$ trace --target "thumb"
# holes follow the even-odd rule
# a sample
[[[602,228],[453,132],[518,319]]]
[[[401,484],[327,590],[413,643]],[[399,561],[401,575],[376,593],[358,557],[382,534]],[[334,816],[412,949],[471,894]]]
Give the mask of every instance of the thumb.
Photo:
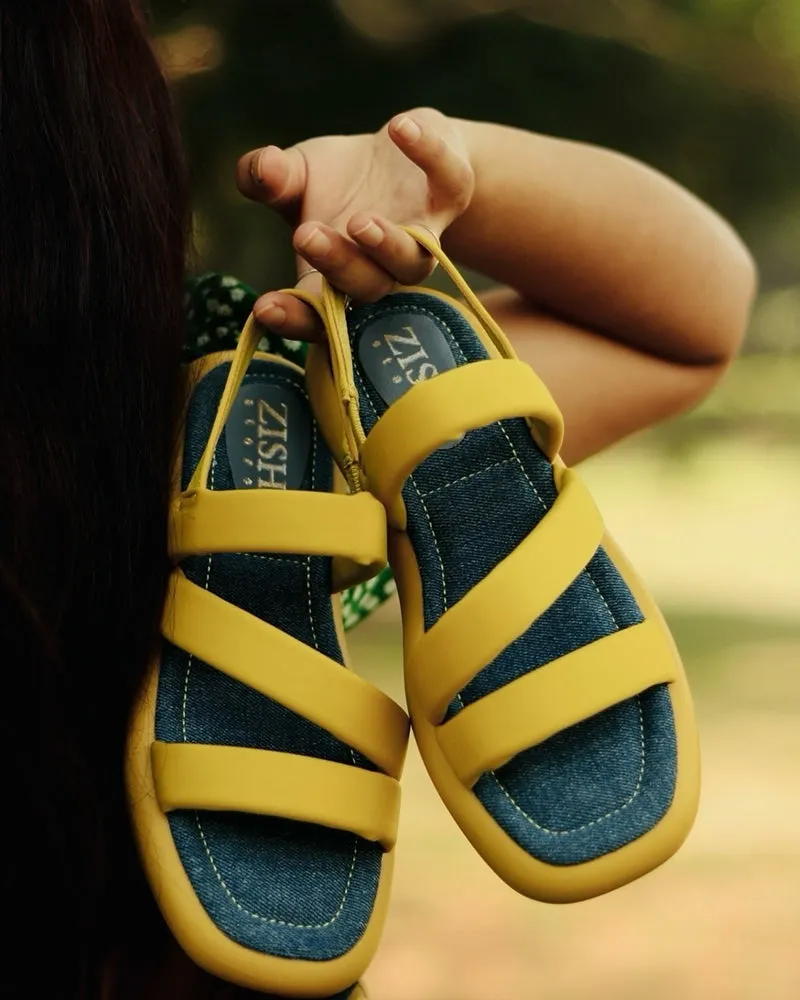
[[[244,155],[237,164],[236,181],[238,189],[246,197],[275,209],[290,221],[296,220],[306,188],[307,177],[306,160],[297,146],[284,150],[276,146],[268,146],[251,151]]]

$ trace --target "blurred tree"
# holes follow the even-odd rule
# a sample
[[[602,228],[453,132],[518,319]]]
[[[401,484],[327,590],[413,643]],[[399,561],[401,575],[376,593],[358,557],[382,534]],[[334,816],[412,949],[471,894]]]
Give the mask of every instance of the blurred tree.
[[[192,164],[202,265],[236,272],[261,288],[291,279],[291,255],[279,221],[239,199],[232,182],[234,162],[246,149],[269,142],[284,145],[321,132],[373,130],[398,109],[430,103],[451,114],[494,120],[613,147],[644,160],[675,177],[732,219],[756,250],[766,291],[800,284],[800,5],[790,0],[484,0],[155,0],[158,27],[175,70]],[[778,323],[755,323],[749,350],[776,350]]]

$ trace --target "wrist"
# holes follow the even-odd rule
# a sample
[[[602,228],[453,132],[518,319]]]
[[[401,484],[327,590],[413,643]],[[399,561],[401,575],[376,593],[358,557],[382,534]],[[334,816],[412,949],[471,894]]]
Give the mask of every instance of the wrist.
[[[468,206],[443,233],[443,246],[451,257],[461,265],[480,270],[484,264],[481,246],[487,236],[486,225],[500,208],[503,200],[494,180],[496,157],[492,148],[496,126],[486,123],[460,119],[453,119],[461,134],[464,151],[472,170],[474,179],[472,195]]]
[[[473,200],[485,181],[487,158],[490,151],[492,126],[486,123],[463,119],[453,119],[461,133],[467,158],[474,174],[474,187]]]

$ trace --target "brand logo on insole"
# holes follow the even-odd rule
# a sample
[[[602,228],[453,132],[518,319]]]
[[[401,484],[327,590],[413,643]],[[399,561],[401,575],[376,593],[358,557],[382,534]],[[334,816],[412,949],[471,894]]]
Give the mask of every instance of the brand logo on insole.
[[[420,341],[411,325],[404,325],[401,333],[387,333],[383,335],[383,341],[390,351],[392,356],[383,359],[383,365],[392,364],[392,358],[396,359],[406,381],[411,385],[430,379],[440,373]],[[373,349],[382,347],[381,341],[376,339],[372,344]],[[399,381],[401,376],[395,375],[392,380],[396,385]]]
[[[358,359],[365,376],[386,404],[391,405],[414,386],[457,367],[447,328],[431,313],[425,310],[418,312],[391,312],[375,318],[360,331],[356,346]]]
[[[456,366],[452,350],[444,332],[433,318],[426,314],[394,313],[380,316],[365,326],[358,339],[357,352],[365,373],[385,402],[389,405],[418,383],[425,382]]]
[[[228,461],[235,489],[262,489],[295,490],[301,488],[306,479],[312,454],[313,439],[312,418],[300,375],[269,372],[274,381],[252,381],[242,386],[232,407],[225,431]]]
[[[253,475],[245,480],[245,484],[259,488],[287,489],[287,476],[289,419],[288,406],[284,403],[273,406],[262,398],[255,400],[249,397],[243,404],[253,412],[253,416],[245,418],[244,423],[246,427],[252,429],[252,434],[244,438],[242,442],[246,449],[252,450],[252,454],[243,456],[243,463],[253,470]]]

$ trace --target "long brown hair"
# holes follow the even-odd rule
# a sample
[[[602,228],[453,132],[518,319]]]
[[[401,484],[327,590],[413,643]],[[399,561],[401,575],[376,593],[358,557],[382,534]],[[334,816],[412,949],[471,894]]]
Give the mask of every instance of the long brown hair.
[[[169,90],[152,50],[139,0],[0,0],[0,663],[0,761],[4,842],[0,866],[4,919],[0,995],[95,1000],[102,995],[101,976],[122,942],[135,942],[157,925],[128,836],[122,779],[123,746],[128,712],[156,638],[166,579],[166,511],[171,457],[181,395],[182,300],[189,210],[185,167]]]

